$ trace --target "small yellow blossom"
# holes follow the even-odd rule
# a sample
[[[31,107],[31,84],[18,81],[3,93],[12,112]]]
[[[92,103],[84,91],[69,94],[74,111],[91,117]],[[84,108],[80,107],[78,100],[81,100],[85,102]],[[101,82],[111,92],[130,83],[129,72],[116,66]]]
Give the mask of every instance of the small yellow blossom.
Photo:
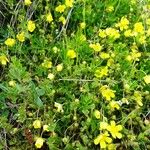
[[[109,104],[112,110],[116,109],[119,110],[120,108],[120,104],[119,106],[118,102],[115,101],[111,101],[110,104]]]
[[[34,31],[36,27],[35,28],[35,23],[33,21],[29,20],[27,24],[27,27],[30,32],[33,32]]]
[[[114,93],[116,92],[108,88],[109,87],[105,85],[100,88],[100,92],[101,92],[103,97],[108,101],[109,101],[113,98],[115,98],[115,94]]]
[[[111,143],[112,141],[112,140],[109,136],[108,132],[105,132],[105,133],[98,135],[94,141],[95,146],[96,145],[100,144],[101,149],[102,148],[106,148],[107,147],[107,143]]]
[[[97,78],[101,78],[108,75],[108,67],[106,65],[106,67],[99,69],[95,71],[95,75]]]
[[[47,131],[48,133],[49,129],[49,126],[47,125],[43,125],[43,131]]]
[[[46,16],[46,21],[50,23],[53,21],[53,18],[51,13],[48,13]]]
[[[140,91],[135,91],[133,97],[133,98],[137,103],[139,106],[143,106],[142,100],[142,96]]]
[[[43,146],[44,140],[43,138],[39,137],[38,139],[37,137],[35,144],[36,148],[41,148]]]
[[[25,36],[24,32],[20,32],[22,33],[17,34],[16,38],[17,36],[17,38],[20,42],[24,42],[25,40]]]
[[[61,16],[60,18],[59,16],[59,22],[62,22],[63,25],[66,24],[66,20],[65,17]]]
[[[59,64],[56,66],[56,70],[59,72],[62,71],[63,67],[63,64]]]
[[[123,129],[122,125],[116,125],[115,121],[111,121],[110,123],[111,124],[107,126],[107,129],[111,134],[114,138],[118,138],[121,139],[122,138],[122,134],[119,132]]]
[[[98,52],[102,50],[102,46],[98,43],[94,44],[90,44],[89,47],[91,48],[96,52]]]
[[[144,31],[144,27],[142,23],[143,22],[138,22],[134,24],[134,32],[141,33],[145,32]]]
[[[150,75],[146,75],[144,78],[144,80],[146,84],[150,84]]]
[[[6,45],[12,47],[15,45],[15,39],[9,38],[5,41],[5,43]]]
[[[117,27],[119,27],[121,31],[128,28],[129,22],[129,21],[126,17],[122,17],[120,21],[117,25]]]
[[[105,31],[107,36],[114,39],[118,39],[120,36],[119,30],[117,30],[113,28],[106,28],[106,30]]]
[[[114,11],[114,7],[112,6],[108,6],[106,9],[107,12],[111,12]]]
[[[66,7],[65,5],[60,5],[55,8],[56,12],[63,13],[65,11]]]
[[[43,63],[42,64],[43,67],[48,68],[48,69],[52,67],[52,62],[46,59],[45,59]]]
[[[65,0],[65,5],[68,7],[73,7],[73,4],[74,0]]]
[[[107,36],[105,30],[101,30],[100,28],[99,32],[99,36],[102,38],[105,38]]]
[[[108,59],[110,56],[108,53],[102,52],[100,55],[101,58],[104,59]]]
[[[8,61],[9,63],[9,61],[5,55],[1,55],[0,58],[0,63],[5,66],[7,63]]]
[[[49,73],[47,78],[51,80],[53,80],[55,76],[54,74],[50,73]]]
[[[132,32],[131,29],[129,29],[125,31],[124,34],[125,37],[129,37],[132,36]]]
[[[24,0],[24,4],[28,6],[32,4],[31,0]]]
[[[41,121],[39,120],[35,120],[33,123],[34,128],[36,129],[41,128]]]
[[[72,59],[76,58],[76,52],[73,50],[68,50],[67,54],[67,58],[68,57]]]
[[[17,84],[16,83],[14,80],[10,80],[12,81],[9,81],[8,85],[9,83],[9,86],[13,87]]]
[[[80,27],[81,29],[85,29],[86,25],[85,21],[84,23],[83,21],[81,24],[80,22]]]
[[[98,119],[100,119],[100,117],[101,115],[99,110],[95,110],[94,112],[94,116]]]
[[[109,60],[108,58],[107,65],[108,66],[112,66],[114,63],[114,59],[110,58]]]
[[[59,112],[63,113],[64,111],[62,107],[62,104],[55,102],[54,105],[57,109],[57,112]]]

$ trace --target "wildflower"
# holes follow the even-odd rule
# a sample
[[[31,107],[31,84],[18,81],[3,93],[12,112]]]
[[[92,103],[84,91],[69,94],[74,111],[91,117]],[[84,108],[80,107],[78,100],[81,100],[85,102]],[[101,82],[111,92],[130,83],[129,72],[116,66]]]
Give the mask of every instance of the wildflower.
[[[142,100],[142,96],[140,91],[135,91],[133,97],[133,98],[137,103],[139,106],[143,106]]]
[[[27,27],[30,32],[33,32],[35,29],[35,23],[33,21],[29,20],[27,24]]]
[[[63,13],[65,10],[66,6],[64,5],[60,5],[55,8],[56,12]]]
[[[144,32],[144,28],[142,22],[138,22],[134,24],[134,32],[137,33],[135,32],[139,33],[143,33]]]
[[[99,110],[95,110],[94,112],[94,116],[98,119],[100,119],[100,117],[101,115]]]
[[[36,148],[41,148],[43,146],[44,140],[43,138],[39,137],[38,139],[37,137],[35,144]]]
[[[99,36],[102,38],[105,38],[107,36],[105,30],[101,30],[100,28],[99,32]]]
[[[106,28],[105,32],[107,33],[105,34],[111,38],[118,39],[120,37],[119,30],[117,30],[113,28]]]
[[[55,74],[49,73],[47,78],[50,78],[48,79],[53,80],[55,76],[53,75]]]
[[[80,27],[81,29],[85,29],[86,25],[85,21],[84,23],[83,21],[81,24],[80,22]]]
[[[76,52],[73,50],[68,50],[67,55],[67,57],[72,58],[70,59],[76,58]]]
[[[5,66],[7,63],[8,61],[9,63],[9,61],[5,55],[1,55],[0,58],[0,63]]]
[[[43,131],[47,131],[48,133],[49,129],[49,126],[47,125],[43,125]]]
[[[5,44],[10,47],[13,47],[15,44],[15,39],[9,38],[5,41]]]
[[[146,42],[146,36],[142,35],[143,36],[140,36],[138,40],[140,44],[145,44]]]
[[[116,109],[119,110],[120,108],[119,104],[117,104],[119,103],[115,101],[111,101],[110,104],[109,104],[112,110]]]
[[[121,31],[128,28],[129,22],[129,21],[126,17],[122,17],[120,21],[120,22],[117,24],[118,28],[119,26]]]
[[[48,13],[46,16],[46,21],[50,23],[53,21],[53,18],[51,13]]]
[[[28,6],[31,5],[32,1],[31,3],[31,0],[24,0],[24,4]]]
[[[33,123],[34,128],[36,129],[41,128],[41,121],[39,120],[35,120]]]
[[[62,15],[59,19],[59,22],[62,22],[63,25],[66,24],[66,20]]]
[[[45,59],[43,63],[42,64],[43,67],[48,68],[48,69],[52,67],[52,62],[46,59]]]
[[[101,78],[108,75],[108,67],[106,65],[106,67],[99,69],[95,71],[95,75],[97,78]]]
[[[65,5],[68,7],[73,7],[73,4],[74,0],[65,0]]]
[[[17,34],[16,38],[17,36],[17,38],[20,42],[24,42],[25,41],[25,37],[24,32],[19,33],[21,34]]]
[[[106,8],[106,12],[110,12],[114,11],[114,7],[113,6],[109,6]]]
[[[129,37],[132,36],[132,32],[131,29],[129,29],[125,31],[124,34],[125,37]]]
[[[101,58],[104,59],[108,59],[110,56],[108,53],[102,52],[100,55]]]
[[[107,65],[108,66],[112,66],[113,63],[114,65],[114,59],[110,58],[109,60],[108,58]]]
[[[62,64],[58,64],[56,67],[56,68],[58,72],[62,71],[63,67],[63,65]]]
[[[100,130],[107,129],[108,123],[106,122],[100,122]]]
[[[94,49],[94,51],[98,52],[102,50],[102,46],[98,43],[94,44],[90,44],[89,47],[93,49]]]
[[[101,149],[102,148],[106,148],[107,144],[107,143],[111,143],[112,141],[112,140],[109,136],[108,132],[105,132],[105,133],[98,135],[96,139],[94,141],[95,146],[96,145],[100,144]]]
[[[16,84],[17,83],[13,80],[9,81],[8,85],[9,83],[9,87],[10,86],[14,87]]]
[[[57,109],[57,112],[62,112],[63,114],[64,111],[62,107],[62,104],[55,102],[54,105]]]
[[[100,88],[100,92],[101,92],[103,97],[108,101],[109,101],[113,98],[115,98],[115,94],[114,93],[116,92],[110,89],[105,85],[103,86]]]
[[[111,134],[114,138],[118,138],[121,139],[122,138],[122,134],[119,132],[123,129],[122,125],[116,125],[115,121],[111,121],[110,123],[111,124],[107,126],[107,129]]]
[[[144,78],[144,80],[146,84],[150,84],[150,75],[146,75]]]

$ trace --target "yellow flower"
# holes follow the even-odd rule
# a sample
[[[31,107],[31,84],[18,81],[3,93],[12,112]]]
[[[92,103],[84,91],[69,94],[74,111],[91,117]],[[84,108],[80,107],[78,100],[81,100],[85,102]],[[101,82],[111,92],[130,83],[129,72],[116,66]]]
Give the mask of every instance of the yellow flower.
[[[16,38],[17,36],[17,38],[20,42],[24,42],[25,41],[25,37],[24,32],[19,33],[21,34],[17,34]]]
[[[15,45],[15,39],[9,38],[5,41],[5,43],[6,45],[11,47]]]
[[[139,106],[143,106],[142,100],[142,96],[140,91],[135,91],[133,97],[133,98],[137,103]]]
[[[111,124],[107,126],[107,129],[115,139],[117,138],[121,139],[122,138],[122,134],[119,132],[123,129],[122,125],[116,125],[115,121],[111,121],[110,123]]]
[[[118,39],[120,37],[119,30],[117,30],[113,28],[106,28],[105,32],[107,33],[105,34],[111,38]]]
[[[120,109],[120,105],[115,101],[111,101],[109,105],[110,105],[111,109],[114,110],[116,108],[118,111]]]
[[[76,58],[76,52],[73,50],[68,50],[67,55],[67,57],[72,58],[70,59]]]
[[[60,5],[55,8],[56,12],[60,12],[61,13],[65,11],[66,7],[65,5]]]
[[[104,59],[108,59],[110,56],[108,53],[102,52],[100,55],[101,58]]]
[[[112,6],[108,6],[106,9],[107,12],[111,12],[114,11],[114,7]]]
[[[150,84],[150,75],[146,75],[144,78],[144,80],[146,84]]]
[[[47,131],[48,133],[49,129],[49,126],[47,125],[43,125],[43,131]]]
[[[102,38],[105,38],[107,36],[105,30],[101,30],[100,28],[99,32],[99,36]]]
[[[1,55],[0,58],[0,62],[2,65],[6,65],[8,63],[6,62],[10,62],[9,61],[5,55]]]
[[[46,21],[50,23],[53,21],[53,18],[51,13],[48,13],[46,16]]]
[[[66,20],[62,15],[59,19],[59,22],[62,22],[64,26],[65,23],[66,25]]]
[[[108,101],[109,101],[113,98],[115,98],[115,94],[114,93],[116,92],[108,88],[109,87],[105,85],[100,88],[100,92],[101,92],[103,97]]]
[[[80,22],[80,27],[81,29],[85,29],[86,25],[85,21],[84,23],[83,21],[81,24]]]
[[[128,28],[129,22],[129,21],[126,17],[122,17],[120,21],[120,22],[117,24],[118,28],[119,26],[121,31]]]
[[[35,144],[36,148],[41,148],[43,146],[44,140],[43,138],[39,137],[38,139],[37,137]]]
[[[101,78],[108,75],[108,67],[106,65],[106,67],[99,69],[95,71],[95,75],[97,78]]]
[[[27,27],[30,32],[33,32],[35,29],[35,23],[33,21],[29,20],[27,24]]]
[[[24,0],[24,4],[28,6],[31,5],[32,1],[31,3],[31,0]]]
[[[49,73],[47,78],[50,78],[48,79],[53,80],[55,76],[53,75],[55,74]]]
[[[98,52],[102,50],[102,46],[98,43],[94,44],[90,44],[89,47],[91,48],[96,52]]]
[[[56,69],[58,72],[62,71],[63,67],[63,65],[62,64],[58,64],[56,67]]]
[[[73,7],[73,4],[74,0],[65,0],[65,5],[68,7]]]
[[[9,87],[10,86],[14,87],[16,84],[17,83],[13,80],[9,81],[8,85],[9,83]]]
[[[108,123],[106,122],[100,122],[100,126],[99,130],[107,129]]]
[[[100,119],[100,117],[101,115],[99,110],[95,110],[94,112],[94,116],[98,119]]]
[[[48,68],[48,69],[52,67],[52,62],[46,59],[45,59],[43,63],[42,64],[43,67]]]
[[[129,29],[125,31],[124,34],[125,37],[129,37],[132,36],[132,32],[131,29]]]
[[[106,148],[107,147],[107,143],[111,143],[112,141],[112,140],[109,136],[108,132],[105,132],[105,133],[98,135],[96,139],[94,141],[95,146],[96,145],[100,144],[101,149],[102,148]]]
[[[134,24],[134,32],[141,33],[145,32],[144,31],[144,28],[142,22],[138,22]]]
[[[64,111],[62,107],[62,104],[55,102],[54,105],[57,109],[57,112],[59,112],[63,113]]]
[[[35,120],[33,123],[34,128],[36,129],[41,128],[41,121],[39,120]]]

